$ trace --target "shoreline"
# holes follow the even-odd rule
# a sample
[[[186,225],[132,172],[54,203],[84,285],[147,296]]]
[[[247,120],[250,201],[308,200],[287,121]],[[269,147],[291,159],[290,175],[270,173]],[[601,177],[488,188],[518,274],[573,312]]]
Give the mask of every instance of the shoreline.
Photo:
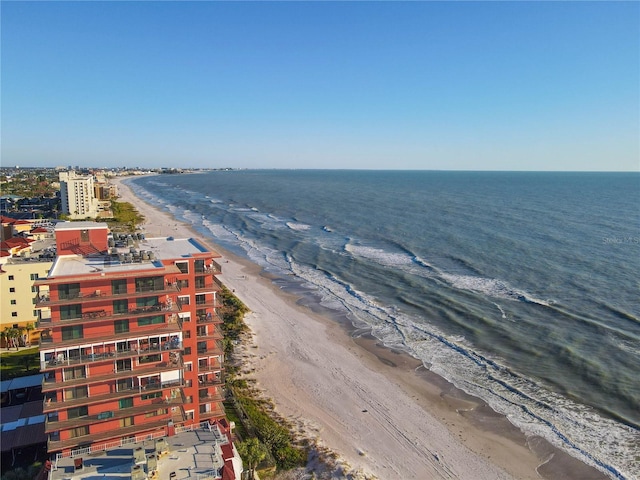
[[[222,255],[223,272],[219,279],[251,309],[245,320],[251,331],[255,343],[245,350],[245,362],[263,395],[272,400],[278,413],[300,425],[306,435],[317,438],[320,444],[335,452],[355,470],[372,474],[379,478],[530,478],[607,479],[605,474],[556,448],[540,437],[527,437],[506,418],[490,409],[484,401],[466,394],[441,377],[431,372],[418,360],[405,353],[387,348],[369,334],[359,334],[347,319],[334,318],[301,303],[301,297],[278,288],[259,266],[220,247],[205,237],[205,243]],[[192,226],[183,223],[139,198],[120,178],[109,180],[119,186],[119,200],[131,202],[146,219],[141,228],[149,236],[192,236],[203,238]]]

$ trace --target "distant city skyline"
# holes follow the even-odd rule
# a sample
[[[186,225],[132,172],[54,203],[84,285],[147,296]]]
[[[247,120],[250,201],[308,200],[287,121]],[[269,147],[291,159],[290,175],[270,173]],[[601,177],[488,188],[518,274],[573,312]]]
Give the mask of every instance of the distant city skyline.
[[[3,2],[1,19],[2,59],[2,167],[55,166],[169,168],[341,168],[356,169],[640,171],[640,7],[636,2],[140,2]]]

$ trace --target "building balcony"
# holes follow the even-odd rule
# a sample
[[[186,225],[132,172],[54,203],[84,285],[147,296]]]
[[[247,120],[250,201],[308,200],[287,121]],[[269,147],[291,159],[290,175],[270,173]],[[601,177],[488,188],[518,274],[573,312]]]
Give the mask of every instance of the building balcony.
[[[40,319],[39,325],[43,327],[48,327],[54,325],[58,326],[83,325],[93,321],[119,320],[122,319],[135,319],[147,316],[162,314],[164,315],[168,314],[172,315],[169,319],[174,319],[173,315],[180,310],[180,306],[176,302],[170,305],[166,304],[160,304],[152,306],[141,307],[122,312],[116,312],[100,309],[83,312],[81,316],[62,320],[60,319],[54,322],[51,317],[44,319]]]
[[[104,412],[66,420],[45,420],[45,433],[49,433],[64,430],[87,426],[91,429],[91,425],[132,417],[143,414],[156,412],[160,409],[166,408],[169,412],[158,416],[165,419],[165,424],[171,417],[171,406],[182,405],[183,402],[181,397],[171,398],[167,396],[167,399],[156,399],[146,404],[122,409],[108,410]],[[109,416],[104,414],[109,412]]]
[[[209,378],[204,380],[199,380],[198,384],[200,388],[201,387],[218,387],[224,384],[224,381],[221,374],[220,376],[216,377]]]
[[[216,392],[214,393],[207,393],[203,395],[199,395],[199,403],[202,404],[214,402],[223,402],[225,398],[224,394],[220,392]]]
[[[142,434],[163,429],[167,426],[168,420],[163,418],[163,419],[145,423],[140,425],[119,428],[114,430],[104,431],[64,440],[49,440],[47,446],[49,453],[72,449],[110,440]]]
[[[217,292],[221,290],[220,286],[217,283],[213,282],[205,282],[204,284],[200,284],[196,283],[195,288],[195,292],[200,294],[212,292]]]
[[[183,347],[182,342],[174,342],[170,341],[162,343],[151,344],[144,348],[137,349],[133,348],[121,350],[116,350],[114,341],[112,341],[115,350],[103,353],[96,353],[71,357],[63,359],[56,358],[46,361],[40,362],[40,368],[41,372],[54,370],[63,367],[78,365],[86,365],[109,362],[116,360],[128,358],[132,358],[156,353],[181,351]],[[103,343],[96,345],[102,348]]]
[[[179,360],[171,362],[162,362],[141,366],[136,366],[133,368],[100,375],[90,375],[85,377],[70,379],[66,379],[62,384],[54,378],[48,378],[45,374],[42,384],[42,392],[45,393],[60,390],[64,388],[110,382],[120,379],[148,376],[158,373],[180,369],[181,367]]]
[[[212,260],[211,261],[211,265],[203,268],[197,267],[195,269],[195,274],[198,275],[216,275],[222,273],[222,267],[216,262]]]
[[[55,344],[55,349],[61,351],[90,344],[98,345],[107,344],[112,344],[131,339],[147,337],[155,337],[175,335],[181,333],[180,326],[176,323],[153,324],[153,330],[146,330],[143,328],[136,328],[136,331],[113,334],[103,338],[88,337],[54,342],[52,332],[45,330],[41,333],[41,349],[50,349],[49,344]]]
[[[138,298],[170,294],[174,294],[180,291],[179,286],[175,283],[169,283],[160,288],[156,289],[150,288],[141,288],[134,291],[112,292],[100,289],[97,289],[91,292],[79,292],[76,294],[68,295],[57,300],[51,300],[51,295],[41,295],[36,301],[36,308],[56,306],[81,303],[84,305],[125,298]]]
[[[209,358],[208,363],[198,364],[198,373],[217,372],[223,370],[224,367],[220,361],[214,358]]]
[[[49,413],[58,411],[64,408],[68,408],[86,405],[93,405],[129,397],[133,395],[141,395],[161,391],[169,388],[184,387],[184,381],[171,381],[173,382],[154,383],[150,383],[144,386],[139,385],[104,394],[87,396],[88,397],[61,400],[51,399],[45,399],[43,402],[43,413]]]
[[[200,412],[199,416],[201,422],[204,421],[214,419],[221,418],[225,416],[225,412],[223,407],[219,404],[214,404],[215,406],[208,411]]]
[[[216,328],[212,329],[209,330],[213,330],[212,331],[205,333],[197,333],[197,339],[201,341],[204,340],[221,340],[225,337],[224,336],[220,329]]]
[[[210,323],[217,324],[222,324],[223,322],[222,318],[219,316],[217,312],[213,313],[209,313],[205,315],[198,315],[196,322],[199,324],[206,324]]]
[[[201,301],[196,301],[194,305],[197,309],[214,308],[219,308],[222,306],[213,299],[209,300]]]

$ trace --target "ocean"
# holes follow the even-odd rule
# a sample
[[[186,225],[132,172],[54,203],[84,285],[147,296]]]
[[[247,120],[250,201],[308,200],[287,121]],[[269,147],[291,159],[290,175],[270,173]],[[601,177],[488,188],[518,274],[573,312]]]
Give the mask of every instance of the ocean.
[[[302,303],[350,321],[359,332],[370,332],[387,346],[405,351],[465,392],[481,398],[527,434],[536,434],[616,479],[640,479],[640,173],[567,173],[313,170],[237,170],[141,177],[130,180],[138,196],[192,225],[203,237],[262,266],[282,289],[299,294]]]

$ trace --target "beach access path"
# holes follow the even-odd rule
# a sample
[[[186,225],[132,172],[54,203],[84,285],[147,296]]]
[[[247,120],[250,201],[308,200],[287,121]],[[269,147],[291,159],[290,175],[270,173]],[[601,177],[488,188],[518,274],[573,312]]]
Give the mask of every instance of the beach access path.
[[[231,254],[205,239],[212,249],[223,255],[220,261],[223,272],[219,279],[252,310],[245,319],[253,334],[253,345],[244,348],[246,369],[266,396],[273,401],[277,412],[297,425],[301,432],[335,453],[353,469],[383,479],[538,479],[542,476],[535,471],[553,455],[548,446],[534,452],[530,441],[507,421],[491,412],[482,417],[465,414],[483,406],[426,370],[415,360],[403,354],[380,347],[371,337],[353,338],[343,326],[296,303],[295,297],[282,291],[262,275],[259,266]],[[119,178],[109,180],[118,185],[119,201],[131,202],[147,220],[141,227],[146,236],[203,237],[171,216],[141,201]],[[589,467],[565,455],[572,467]]]

